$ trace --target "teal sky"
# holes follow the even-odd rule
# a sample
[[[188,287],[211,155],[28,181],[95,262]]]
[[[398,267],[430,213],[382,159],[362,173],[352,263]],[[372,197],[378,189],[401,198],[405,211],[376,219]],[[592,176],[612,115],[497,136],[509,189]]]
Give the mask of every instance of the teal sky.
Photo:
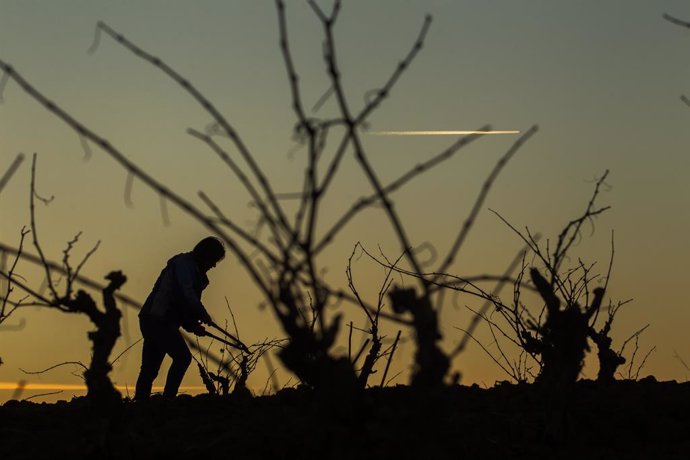
[[[361,106],[364,93],[381,85],[412,44],[427,12],[435,18],[422,52],[371,122],[374,130],[463,130],[490,124],[496,129],[526,129],[537,123],[541,129],[508,166],[485,203],[517,226],[555,237],[562,226],[584,209],[596,178],[609,168],[609,189],[599,201],[612,206],[572,254],[607,265],[611,230],[615,230],[616,254],[610,292],[613,299],[635,299],[620,314],[614,337],[619,340],[651,322],[640,343],[644,350],[658,346],[642,373],[684,381],[688,375],[673,353],[690,360],[690,343],[686,331],[690,318],[685,288],[690,244],[689,182],[690,110],[678,97],[690,89],[690,33],[661,19],[664,12],[690,19],[690,3],[678,0],[547,1],[543,0],[444,1],[346,0],[335,32],[343,77],[352,104]],[[204,129],[210,118],[168,78],[104,36],[95,55],[86,54],[100,19],[175,68],[214,101],[235,126],[279,191],[291,192],[299,189],[304,156],[290,156],[294,123],[287,80],[278,44],[277,17],[273,1],[0,1],[0,56],[55,102],[108,139],[135,162],[192,201],[202,188],[239,222],[249,224],[254,218],[246,194],[210,152],[184,132],[189,127]],[[86,162],[77,136],[9,81],[0,110],[0,171],[4,171],[18,152],[39,153],[38,192],[57,197],[50,206],[39,209],[39,232],[48,252],[57,260],[66,241],[82,229],[85,251],[99,239],[103,245],[86,270],[96,279],[117,267],[131,278],[123,292],[143,300],[168,256],[189,249],[206,231],[171,207],[172,226],[163,226],[156,195],[135,181],[131,210],[123,201],[126,173],[100,150]],[[394,197],[415,243],[431,242],[441,251],[449,246],[490,168],[515,139],[509,135],[483,138],[439,169],[430,172]],[[40,369],[65,360],[88,360],[87,320],[29,308],[8,322],[28,321],[21,332],[0,331],[0,382],[27,378],[17,369]],[[211,273],[212,285],[203,298],[214,316],[226,317],[224,296],[232,302],[244,335],[257,340],[281,334],[270,313],[256,308],[256,295],[233,257]],[[287,1],[290,41],[308,106],[329,88],[322,57],[321,28],[305,1]],[[484,211],[453,269],[458,274],[502,272],[521,243],[492,213]],[[381,211],[372,209],[356,220],[324,256],[331,282],[342,285],[344,266],[356,240],[394,255],[399,248]],[[365,137],[371,161],[388,181],[452,143],[452,138],[393,138]],[[28,224],[28,160],[0,196],[0,242],[16,244],[21,226]],[[332,221],[353,200],[371,191],[351,157],[343,166],[323,218]],[[504,377],[481,351],[473,348],[453,363],[467,382],[491,383]],[[446,349],[451,349],[469,318],[467,310],[448,308],[442,313]],[[140,352],[136,347],[112,376],[118,383],[134,383]],[[380,272],[363,262],[357,267],[363,291],[377,293]],[[57,371],[42,380],[71,384],[76,380],[68,372]],[[404,372],[410,364],[410,342],[397,365]],[[263,388],[267,372],[258,368],[253,386]],[[40,278],[26,264],[21,272],[40,285]],[[132,338],[139,338],[134,315],[128,315]],[[184,384],[199,385],[198,376],[191,369]],[[330,100],[318,115],[332,114],[336,106]],[[584,372],[592,378],[597,369],[590,366]]]

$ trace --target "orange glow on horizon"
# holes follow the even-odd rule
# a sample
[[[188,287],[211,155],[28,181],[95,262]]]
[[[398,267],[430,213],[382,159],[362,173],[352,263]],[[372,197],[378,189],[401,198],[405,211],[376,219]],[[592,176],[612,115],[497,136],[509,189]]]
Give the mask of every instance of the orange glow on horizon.
[[[54,391],[86,391],[87,387],[83,384],[70,384],[48,383],[27,383],[23,385],[15,382],[0,382],[0,390],[4,390],[15,391],[19,389],[27,391],[35,390]],[[179,390],[186,391],[201,391],[207,389],[202,386],[182,386]],[[133,389],[135,385],[115,385],[116,389],[121,390]],[[163,390],[163,386],[154,386],[152,390]]]

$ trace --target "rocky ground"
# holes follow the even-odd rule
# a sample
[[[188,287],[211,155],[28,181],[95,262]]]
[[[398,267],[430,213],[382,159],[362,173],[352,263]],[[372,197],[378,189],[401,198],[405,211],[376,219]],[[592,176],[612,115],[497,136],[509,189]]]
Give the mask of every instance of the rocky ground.
[[[555,403],[536,386],[500,384],[490,389],[456,386],[433,392],[423,392],[404,386],[370,389],[360,398],[316,394],[308,389],[284,390],[273,396],[246,398],[208,396],[180,397],[173,401],[156,398],[144,403],[124,402],[108,409],[93,406],[85,397],[54,404],[9,401],[0,407],[0,459],[163,458],[312,459],[467,459],[490,458],[560,459],[690,459],[690,383],[661,382],[648,378],[637,382],[618,382],[609,386],[600,386],[592,382],[580,382],[568,397]]]

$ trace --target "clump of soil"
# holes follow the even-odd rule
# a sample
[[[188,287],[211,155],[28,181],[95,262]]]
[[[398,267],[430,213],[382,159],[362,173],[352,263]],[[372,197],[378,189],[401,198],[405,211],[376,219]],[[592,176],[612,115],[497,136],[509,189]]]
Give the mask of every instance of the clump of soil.
[[[453,386],[429,392],[405,386],[369,389],[360,398],[341,400],[304,388],[284,390],[275,395],[255,398],[200,395],[195,397],[181,396],[174,400],[155,398],[142,403],[126,401],[106,411],[84,398],[53,404],[10,401],[0,407],[0,459],[70,458],[230,458],[253,459],[457,459],[465,458],[586,459],[642,458],[687,459],[690,451],[690,383],[661,382],[648,378],[638,382],[624,381],[603,386],[589,381],[579,381],[568,397],[564,412],[555,416],[545,404],[541,389],[534,385],[499,384],[492,388]],[[554,419],[559,426],[554,431]]]

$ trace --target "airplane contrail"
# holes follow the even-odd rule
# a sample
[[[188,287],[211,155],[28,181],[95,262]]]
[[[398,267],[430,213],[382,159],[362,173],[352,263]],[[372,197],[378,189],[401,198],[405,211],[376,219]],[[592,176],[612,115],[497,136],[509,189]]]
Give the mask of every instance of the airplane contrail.
[[[448,130],[444,131],[434,130],[425,130],[421,131],[372,131],[367,134],[376,135],[401,136],[439,136],[462,135],[479,134],[483,135],[490,134],[520,134],[520,130]]]

